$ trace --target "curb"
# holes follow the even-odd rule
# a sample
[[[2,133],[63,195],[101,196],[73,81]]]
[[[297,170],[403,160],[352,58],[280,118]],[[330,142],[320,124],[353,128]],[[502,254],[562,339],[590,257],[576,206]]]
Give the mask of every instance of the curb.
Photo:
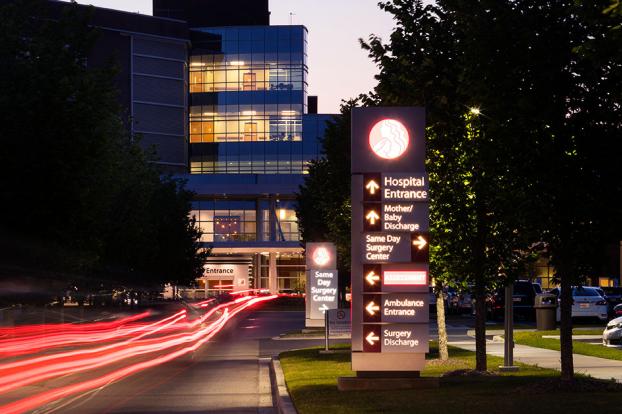
[[[298,414],[287,389],[283,373],[279,359],[275,357],[271,359],[270,370],[270,376],[274,400],[274,404],[277,414]]]

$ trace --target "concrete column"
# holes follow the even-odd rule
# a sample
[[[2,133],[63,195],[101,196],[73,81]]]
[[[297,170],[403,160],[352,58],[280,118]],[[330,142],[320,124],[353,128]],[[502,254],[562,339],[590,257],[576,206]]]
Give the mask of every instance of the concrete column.
[[[276,262],[277,254],[272,251],[269,255],[269,289],[272,294],[278,293],[277,267]]]
[[[270,241],[274,241],[279,240],[277,236],[277,222],[278,218],[276,212],[276,200],[273,195],[272,197],[271,195],[270,202],[270,210],[269,214],[270,220]]]

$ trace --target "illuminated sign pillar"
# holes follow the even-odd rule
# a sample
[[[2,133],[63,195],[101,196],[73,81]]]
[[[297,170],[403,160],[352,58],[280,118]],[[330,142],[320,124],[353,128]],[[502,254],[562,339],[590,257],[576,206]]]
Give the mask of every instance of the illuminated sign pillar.
[[[306,243],[306,266],[307,270],[306,289],[306,321],[305,323],[307,327],[325,327],[325,312],[329,310],[338,308],[338,274],[336,260],[336,246],[332,243]]]
[[[352,248],[352,369],[361,376],[376,375],[414,376],[424,368],[429,339],[429,261],[429,212],[428,179],[425,169],[425,114],[423,108],[380,108],[354,108],[352,114]]]

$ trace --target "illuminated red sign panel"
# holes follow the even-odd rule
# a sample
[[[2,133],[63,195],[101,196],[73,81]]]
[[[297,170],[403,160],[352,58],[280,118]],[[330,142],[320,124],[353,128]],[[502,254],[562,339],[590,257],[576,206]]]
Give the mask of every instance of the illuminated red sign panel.
[[[400,157],[408,148],[410,141],[408,130],[401,122],[393,119],[385,119],[375,124],[369,135],[369,144],[374,153],[381,158],[391,160]]]
[[[383,277],[383,281],[384,285],[393,286],[427,286],[428,282],[427,277],[427,271],[384,271]]]

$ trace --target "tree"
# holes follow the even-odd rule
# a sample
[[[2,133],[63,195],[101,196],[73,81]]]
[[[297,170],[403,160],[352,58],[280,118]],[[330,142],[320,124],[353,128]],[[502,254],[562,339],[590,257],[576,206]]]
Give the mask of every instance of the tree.
[[[439,243],[433,250],[432,268],[441,274],[462,275],[474,283],[477,300],[477,369],[485,368],[482,296],[490,285],[511,280],[521,273],[533,242],[546,242],[562,285],[562,378],[572,379],[572,353],[569,287],[595,271],[603,244],[621,235],[617,225],[607,227],[602,224],[615,222],[617,206],[610,197],[619,197],[620,173],[612,168],[611,154],[619,153],[620,107],[620,49],[611,36],[611,28],[619,25],[601,12],[608,2],[540,1],[530,0],[512,1],[480,0],[466,3],[455,0],[440,0],[434,5],[425,6],[418,0],[396,0],[381,3],[381,8],[393,14],[398,24],[387,45],[374,36],[364,45],[380,68],[376,93],[384,105],[425,105],[428,113],[429,165],[432,189],[432,222],[443,227],[432,230]],[[468,107],[482,108],[477,119],[467,112]],[[576,203],[577,190],[585,202]],[[594,243],[584,243],[586,234]]]
[[[359,103],[361,99],[355,99],[342,103],[341,115],[328,123],[325,135],[322,141],[322,157],[318,160],[311,162],[309,173],[305,178],[305,183],[301,186],[297,199],[297,211],[303,239],[307,241],[329,241],[336,244],[338,256],[338,269],[342,275],[350,275],[351,215],[350,190],[351,182],[350,155],[350,135],[351,109]],[[339,279],[341,288],[350,285],[350,277],[344,277]]]
[[[131,136],[125,125],[123,111],[118,102],[114,62],[104,68],[89,68],[84,62],[99,34],[89,24],[90,12],[69,3],[60,16],[51,16],[48,9],[49,2],[42,0],[24,0],[6,3],[0,9],[0,87],[0,198],[4,213],[0,217],[1,242],[19,245],[13,249],[20,250],[20,265],[27,267],[37,262],[39,267],[106,278],[124,283],[151,285],[167,280],[186,280],[201,273],[200,264],[206,255],[196,245],[200,235],[189,217],[191,195],[181,182],[162,175],[153,162],[156,158],[140,147],[140,137]],[[15,259],[7,255],[1,258],[5,262]]]
[[[514,207],[521,204],[521,193],[516,190],[516,178],[507,159],[502,159],[498,156],[515,145],[511,136],[498,134],[498,125],[488,116],[484,121],[477,111],[468,112],[468,108],[483,105],[490,107],[488,94],[463,86],[464,79],[475,79],[476,58],[464,54],[477,41],[461,31],[464,19],[485,20],[485,13],[470,9],[476,17],[463,15],[444,6],[424,6],[420,1],[395,1],[381,3],[381,7],[394,15],[398,24],[388,45],[375,37],[363,45],[380,68],[376,93],[383,105],[408,105],[425,106],[428,113],[428,160],[427,167],[431,179],[432,267],[433,275],[440,284],[467,284],[472,286],[476,302],[476,322],[477,370],[486,370],[485,327],[487,292],[514,279],[527,258],[528,240],[519,232],[521,215],[515,213]]]

